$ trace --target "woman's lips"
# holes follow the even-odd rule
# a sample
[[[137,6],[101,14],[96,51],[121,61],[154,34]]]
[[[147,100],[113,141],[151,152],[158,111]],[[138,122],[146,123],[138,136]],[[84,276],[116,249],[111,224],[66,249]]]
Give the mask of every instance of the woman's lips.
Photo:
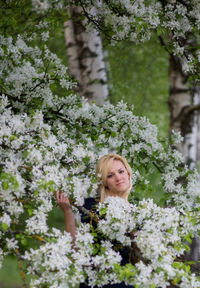
[[[121,183],[117,183],[117,186],[125,183],[123,182],[119,182]]]

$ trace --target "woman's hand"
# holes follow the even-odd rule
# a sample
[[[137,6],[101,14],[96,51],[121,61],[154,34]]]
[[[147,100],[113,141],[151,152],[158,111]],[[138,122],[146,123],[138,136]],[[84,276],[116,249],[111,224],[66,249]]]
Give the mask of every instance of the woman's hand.
[[[68,195],[67,197],[64,193],[60,193],[58,190],[56,193],[56,199],[58,204],[63,211],[64,213],[68,212],[72,210],[71,204],[69,200]]]
[[[72,209],[71,204],[68,197],[64,193],[60,193],[58,190],[56,193],[56,199],[58,204],[63,211],[64,212],[65,224],[65,230],[71,234],[72,239],[72,243],[74,246],[76,235],[76,224],[74,216]]]

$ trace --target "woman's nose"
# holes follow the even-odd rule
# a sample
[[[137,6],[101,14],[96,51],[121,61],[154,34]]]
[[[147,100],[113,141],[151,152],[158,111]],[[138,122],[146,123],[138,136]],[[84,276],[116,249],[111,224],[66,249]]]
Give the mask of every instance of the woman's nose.
[[[120,174],[118,173],[117,172],[115,176],[116,180],[120,179]]]

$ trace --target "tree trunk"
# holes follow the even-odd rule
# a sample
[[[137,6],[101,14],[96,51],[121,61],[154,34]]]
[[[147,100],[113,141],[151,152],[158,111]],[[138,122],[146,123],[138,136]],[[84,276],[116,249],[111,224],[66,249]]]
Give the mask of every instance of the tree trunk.
[[[170,69],[169,73],[170,83],[169,108],[170,112],[170,134],[172,130],[176,131],[180,131],[182,136],[184,137],[184,141],[177,145],[177,149],[184,155],[185,161],[188,165],[190,169],[195,168],[197,160],[197,153],[198,149],[197,145],[198,141],[199,121],[198,111],[197,111],[199,103],[199,86],[195,86],[193,82],[189,88],[188,77],[182,70],[182,65],[180,57],[170,55]]]
[[[181,59],[175,56],[170,55],[170,69],[169,73],[170,83],[169,108],[170,112],[170,133],[172,130],[176,131],[180,131],[184,139],[182,143],[178,144],[176,148],[184,155],[185,161],[188,165],[190,169],[194,169],[198,160],[198,154],[200,158],[200,153],[198,144],[200,143],[200,122],[199,111],[196,109],[199,109],[200,97],[200,86],[195,86],[193,82],[189,88],[188,78],[187,75],[183,73]],[[193,266],[194,271],[200,271],[200,264],[197,262],[200,258],[200,238],[197,236],[195,236],[190,247],[190,251],[185,255],[185,259],[195,261],[195,263]]]
[[[198,161],[198,150],[199,130],[199,115],[197,110],[194,110],[185,120],[189,119],[188,120],[188,124],[184,123],[188,125],[188,133],[185,134],[184,141],[184,150],[183,152],[186,157],[186,162],[189,166],[191,170],[195,168]],[[199,99],[200,91],[199,86],[194,86],[191,95],[192,99],[192,105],[197,107],[200,102]]]
[[[197,143],[197,162],[199,167],[200,159],[200,116],[199,115],[197,117],[199,118],[197,120],[199,124],[198,127]],[[200,93],[198,94],[200,95]],[[198,97],[200,98],[200,96]]]
[[[65,23],[65,39],[69,64],[69,68],[71,76],[75,78],[78,82],[77,92],[82,96],[86,97],[90,103],[93,101],[102,106],[108,97],[108,92],[106,70],[103,53],[101,37],[98,31],[90,27],[90,31],[86,31],[87,22],[86,18],[82,19],[83,12],[81,7],[76,6],[72,6],[70,10],[71,15],[71,19]],[[98,13],[93,9],[92,13]]]

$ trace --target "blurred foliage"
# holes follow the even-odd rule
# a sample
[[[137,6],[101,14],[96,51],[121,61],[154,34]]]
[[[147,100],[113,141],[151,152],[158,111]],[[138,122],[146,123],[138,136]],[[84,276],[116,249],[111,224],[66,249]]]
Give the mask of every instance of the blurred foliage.
[[[19,267],[18,262],[15,257],[10,256],[5,258],[3,262],[3,266],[1,270],[0,268],[0,287],[3,288],[18,288],[22,287],[23,284],[22,279],[20,275],[20,271]]]
[[[57,33],[60,29],[60,25],[66,21],[67,17],[67,7],[61,11],[54,9],[54,5],[52,2],[52,8],[46,12],[45,10],[43,14],[39,14],[33,9],[31,0],[16,0],[10,1],[0,0],[0,29],[4,35],[11,35],[15,40],[18,36],[18,34],[23,34],[25,33],[27,37],[33,36],[33,33],[41,33],[47,29],[41,27],[41,22],[45,22],[48,25],[49,31],[52,37],[57,35]],[[12,12],[15,11],[15,13]]]
[[[150,119],[150,122],[158,126],[159,134],[162,137],[168,134],[169,113],[168,108],[169,85],[168,78],[168,67],[169,63],[168,58],[168,54],[160,44],[156,35],[152,35],[151,41],[139,45],[129,42],[118,42],[115,46],[105,45],[105,48],[108,52],[107,60],[109,67],[109,86],[111,95],[110,99],[113,104],[123,99],[124,101],[134,105],[134,110],[136,115],[145,116]]]

